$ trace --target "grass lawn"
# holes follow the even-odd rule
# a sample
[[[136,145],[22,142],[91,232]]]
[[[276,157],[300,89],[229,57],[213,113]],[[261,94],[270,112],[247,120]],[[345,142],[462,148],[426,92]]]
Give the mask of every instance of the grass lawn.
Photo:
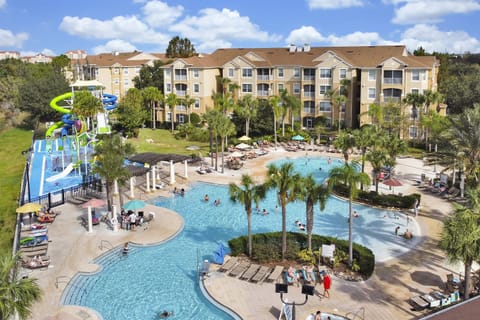
[[[148,152],[167,153],[171,153],[185,155],[194,155],[207,156],[209,151],[209,143],[205,142],[187,141],[184,139],[177,140],[170,131],[163,129],[158,129],[154,130],[146,128],[140,130],[138,138],[128,138],[128,141],[135,146],[137,153]],[[187,150],[186,148],[194,145],[200,147],[200,149],[195,151]]]
[[[20,152],[30,147],[31,143],[32,133],[33,132],[19,129],[10,129],[0,133],[0,178],[1,176],[0,185],[0,255],[11,252],[16,215],[15,210],[17,207],[21,181],[25,162],[25,158]]]

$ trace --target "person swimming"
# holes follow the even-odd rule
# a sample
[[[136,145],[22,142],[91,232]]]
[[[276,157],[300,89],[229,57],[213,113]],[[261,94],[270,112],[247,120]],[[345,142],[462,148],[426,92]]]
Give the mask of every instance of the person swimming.
[[[158,314],[158,318],[160,319],[164,319],[170,317],[174,315],[174,312],[173,311],[169,312],[167,310],[163,310],[162,312]]]

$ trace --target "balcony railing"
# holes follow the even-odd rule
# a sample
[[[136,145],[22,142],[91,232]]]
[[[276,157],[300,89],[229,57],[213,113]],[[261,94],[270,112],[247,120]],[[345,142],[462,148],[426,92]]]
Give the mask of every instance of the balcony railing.
[[[175,92],[177,96],[186,96],[186,91],[184,90],[176,90],[176,92]]]
[[[315,97],[315,91],[304,91],[304,97]]]
[[[384,78],[384,84],[402,84],[402,78]]]
[[[177,81],[185,81],[187,80],[187,76],[185,75],[175,75],[174,80]]]
[[[265,81],[270,80],[270,76],[268,75],[257,75],[257,80],[260,80]]]
[[[261,97],[267,96],[269,95],[269,91],[267,90],[257,90],[257,96],[263,96]]]
[[[401,98],[400,97],[388,96],[384,96],[384,102],[396,102],[394,103],[400,102]]]
[[[304,75],[303,78],[303,80],[307,81],[311,81],[315,80],[315,75]]]
[[[307,114],[314,114],[315,112],[315,108],[313,107],[306,107],[308,108],[303,108],[303,112]]]
[[[182,111],[186,112],[186,106],[182,105],[177,105],[175,109],[177,111]]]

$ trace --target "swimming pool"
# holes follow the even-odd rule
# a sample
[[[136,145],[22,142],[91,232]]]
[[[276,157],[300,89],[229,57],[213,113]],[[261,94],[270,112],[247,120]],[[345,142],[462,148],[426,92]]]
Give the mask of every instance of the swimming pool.
[[[86,306],[96,310],[106,319],[155,319],[156,314],[164,310],[174,311],[175,315],[173,319],[231,319],[231,317],[208,302],[200,292],[196,275],[197,261],[211,258],[219,243],[227,244],[229,239],[246,234],[247,220],[243,207],[239,204],[233,205],[228,199],[228,187],[203,183],[197,183],[192,185],[184,197],[158,198],[153,203],[177,211],[185,220],[184,230],[172,240],[158,246],[144,247],[134,247],[126,258],[119,256],[119,249],[99,258],[97,263],[103,266],[103,272],[93,275],[77,275],[65,292],[61,303]],[[394,235],[394,229],[398,225],[406,229],[406,218],[394,219],[392,213],[355,205],[360,216],[354,220],[354,240],[371,248],[375,253],[377,260],[382,261],[407,251],[414,244]],[[317,205],[315,209],[314,233],[329,235],[348,239],[348,202],[331,196],[324,211],[320,212]],[[276,208],[276,193],[272,191],[260,206],[268,211],[268,215],[252,214],[252,233],[276,231],[281,230],[281,210]],[[294,161],[296,168],[304,174],[311,172],[320,180],[327,176],[329,168],[340,163],[328,164],[326,159],[301,158]],[[297,231],[295,220],[305,221],[305,203],[290,203],[287,208],[288,231]],[[410,222],[409,228],[414,234],[418,234],[416,223]],[[220,207],[213,205],[214,199],[222,199]],[[210,202],[206,203],[202,200],[205,194],[209,194]]]

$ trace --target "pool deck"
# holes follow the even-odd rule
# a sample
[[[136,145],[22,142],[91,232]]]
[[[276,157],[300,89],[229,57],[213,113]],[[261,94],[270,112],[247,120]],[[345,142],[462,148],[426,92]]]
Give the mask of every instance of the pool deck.
[[[419,160],[403,158],[397,160],[396,175],[405,185],[394,189],[405,194],[416,192],[422,193],[421,210],[416,219],[422,230],[422,240],[415,249],[405,254],[382,263],[377,263],[373,276],[365,282],[349,282],[332,276],[332,287],[329,298],[322,298],[323,287],[317,284],[315,296],[311,297],[305,305],[297,307],[297,319],[304,319],[311,313],[317,310],[344,315],[349,312],[356,312],[364,307],[366,319],[417,319],[423,314],[412,310],[407,301],[412,296],[429,292],[433,290],[443,290],[446,274],[459,271],[449,266],[437,245],[442,227],[442,220],[452,209],[451,204],[447,201],[421,191],[413,185],[413,181],[419,179],[422,173],[433,176],[433,169],[424,167]],[[122,230],[114,232],[103,223],[95,227],[92,233],[88,233],[77,218],[87,211],[73,204],[66,204],[57,208],[62,212],[49,228],[49,237],[51,241],[48,252],[52,263],[47,270],[28,271],[28,276],[37,278],[43,293],[42,301],[34,305],[32,320],[60,319],[64,320],[99,319],[94,311],[81,307],[60,305],[62,293],[70,279],[79,271],[94,272],[99,267],[91,262],[94,258],[106,252],[110,249],[119,250],[123,244],[128,241],[140,244],[150,244],[162,242],[172,237],[183,228],[183,219],[173,211],[150,205],[142,211],[148,212],[153,211],[157,215],[146,230],[142,228],[134,232]],[[214,299],[238,313],[244,319],[278,319],[281,307],[280,296],[275,292],[274,283],[255,284],[213,271],[205,281],[205,287]],[[259,182],[263,179],[265,171],[265,163],[272,160],[288,157],[292,158],[306,156],[306,152],[287,152],[280,149],[264,156],[248,160],[240,171],[225,169],[225,173],[197,174],[194,167],[189,168],[188,182],[201,181],[223,184],[240,180],[241,174],[248,173]],[[299,288],[290,286],[289,291],[285,296],[290,301],[304,302],[304,297]],[[147,197],[167,196],[172,187],[150,193]],[[308,151],[308,156],[321,156],[340,157],[341,155]],[[136,198],[144,196],[144,191],[136,189]],[[186,187],[188,193],[188,184],[176,183],[177,188]],[[179,164],[175,172],[183,172],[183,167]],[[380,192],[392,192],[382,185]]]

